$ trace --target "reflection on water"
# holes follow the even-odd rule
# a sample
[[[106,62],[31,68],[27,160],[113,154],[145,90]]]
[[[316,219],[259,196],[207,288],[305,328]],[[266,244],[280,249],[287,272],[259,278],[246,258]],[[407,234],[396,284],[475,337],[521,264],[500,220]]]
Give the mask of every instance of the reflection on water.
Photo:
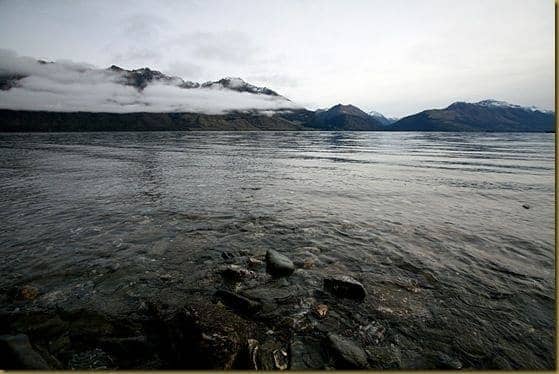
[[[33,282],[46,293],[69,290],[94,276],[96,293],[84,293],[80,299],[67,299],[65,303],[95,303],[112,296],[115,305],[164,290],[158,276],[170,273],[177,281],[166,292],[192,289],[212,291],[210,273],[223,253],[243,250],[257,255],[272,247],[294,258],[305,248],[316,247],[322,251],[314,275],[344,271],[361,280],[385,310],[401,308],[403,297],[395,301],[396,289],[406,292],[419,284],[420,291],[406,296],[409,321],[398,326],[402,335],[410,339],[447,339],[479,333],[475,340],[483,347],[511,344],[513,354],[499,353],[514,366],[541,367],[553,362],[554,264],[554,151],[553,134],[388,133],[318,132],[286,133],[170,133],[0,134],[0,221],[4,224],[0,237],[2,255],[0,284],[2,288]],[[461,340],[451,346],[464,358],[473,352]],[[119,265],[118,277],[102,270]],[[425,273],[437,283],[425,285]]]

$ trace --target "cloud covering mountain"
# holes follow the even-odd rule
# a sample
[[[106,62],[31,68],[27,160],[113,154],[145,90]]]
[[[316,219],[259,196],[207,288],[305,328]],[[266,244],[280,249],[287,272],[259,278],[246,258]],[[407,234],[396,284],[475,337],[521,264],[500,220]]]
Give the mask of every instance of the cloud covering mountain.
[[[80,111],[121,113],[138,112],[192,112],[210,114],[220,114],[232,111],[270,111],[299,108],[296,104],[268,89],[253,86],[237,78],[226,78],[218,81],[201,84],[185,81],[178,77],[171,77],[150,69],[126,70],[115,67],[100,69],[88,64],[68,61],[47,62],[20,56],[10,50],[0,50],[0,109],[39,110],[66,112]]]

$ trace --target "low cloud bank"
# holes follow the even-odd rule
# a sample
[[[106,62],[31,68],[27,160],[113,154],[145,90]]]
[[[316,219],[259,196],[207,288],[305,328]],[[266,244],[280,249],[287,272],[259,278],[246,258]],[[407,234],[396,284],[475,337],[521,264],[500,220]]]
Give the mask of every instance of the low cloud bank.
[[[90,65],[68,61],[58,61],[54,63],[42,63],[32,58],[18,56],[12,51],[0,50],[0,79],[22,76],[10,89],[0,91],[0,109],[57,111],[64,112],[78,111],[123,113],[138,112],[193,112],[209,114],[221,114],[231,111],[261,111],[266,112],[283,109],[295,109],[300,107],[282,97],[241,92],[218,87],[200,88],[180,88],[171,83],[154,81],[142,90],[124,84],[122,74],[115,71],[96,68]]]

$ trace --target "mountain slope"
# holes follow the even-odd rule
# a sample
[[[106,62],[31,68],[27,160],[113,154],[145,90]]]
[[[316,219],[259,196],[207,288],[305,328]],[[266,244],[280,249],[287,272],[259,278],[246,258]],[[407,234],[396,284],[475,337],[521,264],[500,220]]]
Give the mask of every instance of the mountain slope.
[[[341,130],[364,131],[382,130],[383,125],[381,122],[356,107],[352,105],[346,105],[338,104],[325,111],[316,111],[313,117],[307,125],[308,127],[319,128],[325,130]]]
[[[391,131],[468,131],[491,132],[550,132],[555,130],[555,114],[552,112],[539,110],[533,107],[529,108],[494,100],[485,100],[476,103],[456,102],[444,109],[427,110],[401,119],[386,128]]]

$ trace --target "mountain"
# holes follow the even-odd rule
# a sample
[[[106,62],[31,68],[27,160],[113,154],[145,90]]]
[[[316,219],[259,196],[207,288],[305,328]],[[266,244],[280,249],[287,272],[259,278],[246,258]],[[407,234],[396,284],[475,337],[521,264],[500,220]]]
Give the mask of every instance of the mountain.
[[[542,110],[532,107],[526,107],[495,100],[485,100],[476,103],[456,102],[444,109],[438,109],[428,110],[403,118],[389,126],[386,130],[395,131],[462,131],[485,132],[555,132],[555,116],[554,112]]]
[[[377,120],[385,126],[387,126],[397,121],[399,119],[397,118],[388,118],[386,117],[382,114],[376,111],[371,111],[367,114]]]
[[[181,113],[177,112],[165,113],[136,112],[130,113],[74,112],[30,111],[4,110],[0,109],[0,132],[76,132],[99,131],[290,131],[313,130],[312,128],[306,127],[304,121],[297,120],[296,111],[292,112],[294,119],[285,118],[281,115],[264,115],[257,112],[232,112],[221,115],[215,115],[199,113]]]
[[[325,111],[316,111],[313,117],[307,125],[307,126],[324,130],[341,130],[366,131],[381,130],[383,126],[382,122],[366,113],[355,106],[338,104]]]

